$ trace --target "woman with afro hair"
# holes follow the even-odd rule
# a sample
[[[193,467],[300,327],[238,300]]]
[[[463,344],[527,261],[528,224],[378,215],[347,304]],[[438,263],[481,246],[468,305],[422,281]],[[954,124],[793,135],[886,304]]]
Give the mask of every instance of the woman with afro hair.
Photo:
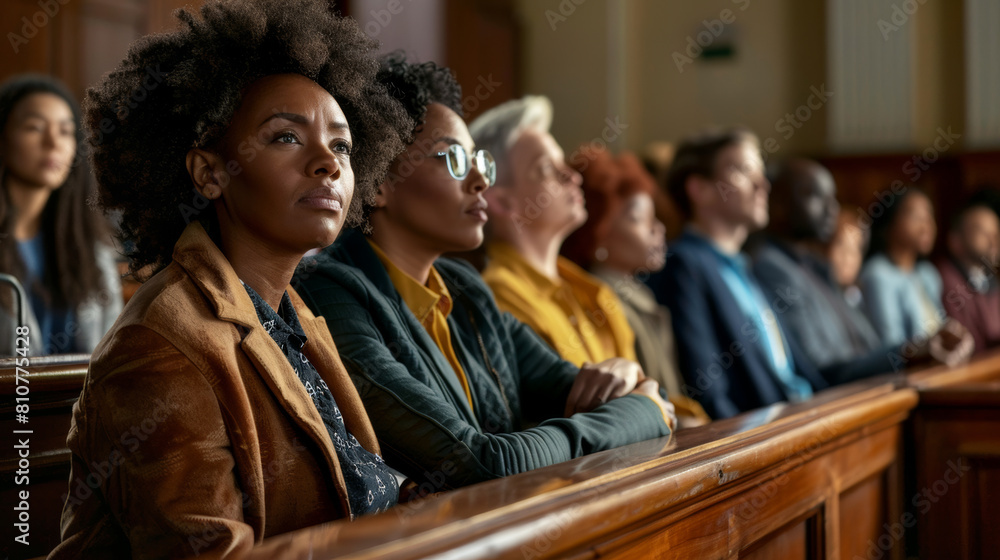
[[[139,39],[120,66],[87,93],[85,112],[101,205],[121,214],[121,232],[133,272],[146,280],[94,352],[67,442],[73,454],[69,491],[62,515],[62,540],[51,558],[235,557],[269,536],[325,522],[382,511],[398,502],[398,482],[380,457],[376,437],[322,318],[314,317],[288,283],[303,254],[332,243],[345,224],[357,224],[395,154],[401,151],[413,125],[404,111],[376,80],[375,45],[353,21],[338,17],[320,0],[218,0],[205,3],[200,18],[182,9],[180,31]]]
[[[525,324],[499,310],[489,289],[472,266],[441,255],[469,251],[481,245],[486,217],[484,192],[494,183],[496,170],[491,154],[477,148],[461,116],[461,90],[449,70],[431,63],[413,64],[394,54],[384,60],[378,78],[399,98],[417,123],[413,140],[396,159],[368,210],[370,231],[351,230],[319,256],[302,262],[295,284],[310,309],[324,317],[369,412],[388,463],[410,477],[420,495],[523,472],[590,453],[670,434],[672,406],[661,399],[656,381],[644,382],[636,364],[616,368],[604,363],[582,368],[563,360]]]

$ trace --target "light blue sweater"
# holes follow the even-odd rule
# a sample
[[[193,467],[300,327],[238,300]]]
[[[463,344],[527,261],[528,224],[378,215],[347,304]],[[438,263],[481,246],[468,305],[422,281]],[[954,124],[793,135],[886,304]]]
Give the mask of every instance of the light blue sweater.
[[[884,342],[891,345],[900,344],[917,336],[928,337],[935,334],[945,316],[941,301],[942,283],[939,273],[933,265],[925,261],[919,261],[911,272],[906,272],[897,267],[883,254],[877,254],[867,261],[859,277],[859,285],[865,296],[868,317]],[[924,303],[925,296],[929,302]]]

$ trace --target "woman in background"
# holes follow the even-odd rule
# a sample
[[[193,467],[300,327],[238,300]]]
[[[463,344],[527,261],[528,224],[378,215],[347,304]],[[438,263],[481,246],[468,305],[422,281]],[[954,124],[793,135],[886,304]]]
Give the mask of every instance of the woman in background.
[[[872,243],[869,256],[859,278],[859,285],[865,298],[868,317],[885,344],[901,344],[909,340],[930,341],[930,353],[945,363],[952,365],[968,358],[974,348],[974,340],[961,324],[947,317],[942,306],[942,280],[936,268],[925,259],[932,251],[937,232],[932,203],[927,195],[919,189],[910,187],[898,192],[883,214],[872,222]]]
[[[25,304],[31,354],[91,353],[122,309],[121,284],[106,222],[87,205],[93,191],[93,182],[83,152],[80,117],[76,102],[61,84],[46,76],[23,74],[0,85],[0,239],[0,271],[13,275],[23,286],[28,297]],[[0,356],[13,355],[14,330],[18,315],[16,301],[7,287],[1,287],[0,294]]]
[[[644,277],[663,268],[666,260],[665,226],[655,216],[653,195],[656,189],[655,182],[635,156],[625,153],[616,159],[606,150],[585,149],[586,158],[574,163],[583,176],[582,188],[588,211],[587,221],[565,241],[561,253],[608,284],[622,302],[624,314],[635,333],[637,359],[646,375],[658,381],[667,392],[677,412],[680,427],[690,427],[706,423],[710,419],[699,404],[687,396],[683,379],[679,371],[669,310],[658,304],[653,293],[642,281]]]

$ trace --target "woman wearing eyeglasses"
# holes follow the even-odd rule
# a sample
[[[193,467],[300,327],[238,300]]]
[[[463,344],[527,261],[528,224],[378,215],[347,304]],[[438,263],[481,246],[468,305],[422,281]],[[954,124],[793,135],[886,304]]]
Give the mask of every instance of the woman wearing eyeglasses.
[[[368,211],[370,232],[350,231],[315,259],[304,261],[296,276],[296,288],[313,311],[323,316],[365,404],[388,464],[408,475],[421,495],[525,471],[601,450],[670,434],[672,407],[661,399],[656,383],[608,369],[591,371],[576,384],[580,368],[563,360],[524,324],[498,310],[490,291],[470,265],[439,257],[444,253],[469,251],[481,245],[486,218],[484,192],[495,180],[496,169],[491,155],[476,148],[461,117],[461,90],[448,70],[430,63],[410,65],[398,54],[384,60],[379,78],[399,98],[418,124],[411,144],[396,159]],[[564,417],[566,410],[587,412]]]

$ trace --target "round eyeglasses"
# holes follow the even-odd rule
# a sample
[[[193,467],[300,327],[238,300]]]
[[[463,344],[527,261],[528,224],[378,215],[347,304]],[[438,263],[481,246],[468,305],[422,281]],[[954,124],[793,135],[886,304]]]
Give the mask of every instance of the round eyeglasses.
[[[493,186],[496,181],[496,164],[492,155],[487,151],[482,149],[475,151],[471,158],[463,146],[456,144],[451,144],[444,150],[436,153],[435,157],[445,157],[449,173],[454,179],[462,180],[466,178],[471,168],[470,160],[487,181],[487,187]]]

